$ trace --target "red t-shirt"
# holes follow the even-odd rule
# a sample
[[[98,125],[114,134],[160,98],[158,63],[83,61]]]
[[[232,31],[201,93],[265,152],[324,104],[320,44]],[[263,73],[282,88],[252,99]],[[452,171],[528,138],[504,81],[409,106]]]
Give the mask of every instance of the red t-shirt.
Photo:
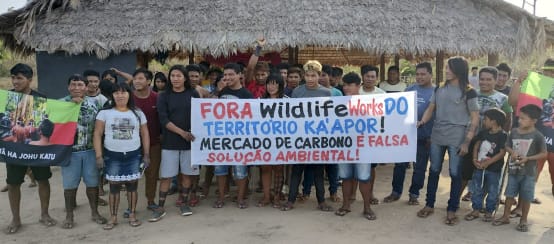
[[[265,92],[265,85],[263,84],[258,84],[256,80],[252,80],[247,86],[247,89],[251,92],[255,99],[256,98],[262,98]]]
[[[133,94],[133,98],[136,106],[142,110],[147,120],[147,126],[149,131],[150,141],[150,145],[155,145],[160,144],[160,139],[161,129],[160,122],[157,110],[157,98],[158,96],[156,92],[150,90],[150,95],[146,98],[140,98]]]

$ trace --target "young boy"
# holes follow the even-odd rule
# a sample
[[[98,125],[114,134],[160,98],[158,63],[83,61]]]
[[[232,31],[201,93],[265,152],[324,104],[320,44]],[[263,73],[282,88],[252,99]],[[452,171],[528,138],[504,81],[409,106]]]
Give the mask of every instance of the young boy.
[[[502,128],[506,121],[506,114],[497,108],[493,108],[485,111],[482,126],[485,128],[477,135],[475,144],[472,155],[475,168],[472,179],[473,188],[472,203],[473,211],[465,216],[465,219],[469,221],[479,218],[480,211],[483,207],[483,199],[487,191],[486,206],[486,212],[483,221],[488,222],[492,221],[492,214],[495,209],[498,198],[501,172],[504,163],[505,147],[507,135]]]
[[[537,170],[537,161],[546,158],[547,154],[546,146],[544,136],[535,127],[536,122],[540,118],[542,111],[537,105],[529,104],[521,108],[518,121],[519,127],[512,130],[507,142],[506,151],[510,154],[508,182],[505,193],[506,199],[504,213],[502,217],[493,222],[494,226],[509,224],[510,211],[516,197],[519,193],[522,209],[522,215],[516,229],[522,232],[528,232],[527,218],[530,208],[530,202],[534,199],[535,181]]]

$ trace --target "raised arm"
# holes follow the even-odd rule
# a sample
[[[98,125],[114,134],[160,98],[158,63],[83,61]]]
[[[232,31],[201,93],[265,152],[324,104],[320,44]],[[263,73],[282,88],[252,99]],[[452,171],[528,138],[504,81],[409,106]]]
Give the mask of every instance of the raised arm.
[[[125,79],[125,83],[131,85],[133,78],[134,77],[130,74],[119,70],[115,68],[111,68],[112,72],[113,71],[119,76],[123,77]]]
[[[254,70],[257,63],[261,54],[262,47],[266,45],[266,41],[263,37],[256,40],[257,44],[257,45],[254,52],[251,56],[248,62],[245,72],[245,84],[247,85],[254,80]]]

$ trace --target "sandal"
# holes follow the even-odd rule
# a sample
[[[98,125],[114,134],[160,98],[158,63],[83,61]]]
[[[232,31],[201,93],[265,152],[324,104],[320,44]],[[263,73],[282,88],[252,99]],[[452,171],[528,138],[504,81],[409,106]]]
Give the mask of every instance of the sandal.
[[[483,218],[482,221],[485,222],[491,222],[493,221],[493,217],[491,213],[486,213]]]
[[[240,201],[237,203],[237,207],[240,209],[244,209],[248,208],[248,204],[244,201]]]
[[[280,202],[276,201],[272,203],[272,208],[280,208],[281,206]]]
[[[105,217],[98,215],[97,216],[93,216],[91,220],[96,223],[99,224],[105,224],[107,223],[107,219]]]
[[[104,230],[111,230],[119,223],[115,222],[110,222],[105,225],[103,227]]]
[[[493,221],[492,224],[494,226],[498,226],[510,224],[510,221],[509,220],[497,219]]]
[[[459,222],[459,220],[457,216],[452,216],[454,217],[447,217],[445,221],[445,224],[449,226],[454,226],[458,224]]]
[[[532,202],[530,203],[537,204],[541,204],[542,203],[538,198],[534,198]]]
[[[224,201],[217,200],[213,205],[212,207],[215,208],[222,208],[224,205]]]
[[[511,212],[509,217],[512,218],[518,218],[522,216],[522,214],[518,212],[513,211]]]
[[[429,207],[424,207],[424,208],[417,212],[417,216],[422,218],[426,218],[432,214],[434,213],[434,209]]]
[[[467,221],[471,221],[479,218],[480,217],[478,212],[476,216],[474,213],[476,211],[474,211],[470,213],[465,216],[464,219]]]
[[[318,209],[325,212],[329,212],[333,210],[332,207],[324,203],[322,203],[318,205]]]
[[[47,217],[39,219],[39,223],[40,223],[47,227],[55,226],[57,222],[53,219],[51,217],[47,216]]]
[[[67,219],[63,221],[62,226],[63,229],[72,229],[74,225],[74,221],[72,220],[67,220]]]
[[[129,220],[129,225],[132,227],[137,227],[141,225],[142,224],[140,220],[136,219],[132,220]]]
[[[374,211],[370,209],[365,211],[364,212],[363,214],[366,219],[371,220],[376,220],[377,218],[376,214],[373,212]]]
[[[281,205],[281,210],[284,211],[288,211],[293,209],[294,207],[293,203],[289,202],[285,203],[282,207]]]
[[[370,204],[373,205],[378,205],[380,203],[379,199],[375,198],[373,198],[370,200]]]
[[[516,230],[520,231],[521,232],[527,232],[529,231],[528,224],[526,223],[520,223],[516,226]]]
[[[342,199],[335,194],[333,194],[330,196],[330,200],[333,202],[341,202]]]
[[[408,203],[408,205],[418,205],[420,204],[418,200],[418,198],[412,197],[410,197]]]
[[[309,199],[310,195],[309,194],[307,195],[302,195],[298,197],[299,203],[303,203]]]
[[[339,208],[336,212],[335,210],[335,215],[340,216],[344,216],[348,213],[352,211],[348,209],[345,209],[341,207],[342,208]]]
[[[257,207],[264,207],[271,203],[272,202],[268,201],[260,200],[259,202],[258,200]]]
[[[385,202],[383,203],[390,203],[396,201],[400,199],[400,196],[399,196],[395,194],[390,194],[389,196],[385,197],[383,201]]]

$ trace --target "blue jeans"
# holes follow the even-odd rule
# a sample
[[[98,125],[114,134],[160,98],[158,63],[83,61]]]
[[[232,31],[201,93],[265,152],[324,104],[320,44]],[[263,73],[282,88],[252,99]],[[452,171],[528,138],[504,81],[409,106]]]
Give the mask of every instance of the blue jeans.
[[[84,151],[72,152],[71,157],[70,163],[66,166],[61,167],[62,179],[64,189],[77,189],[79,185],[82,177],[86,187],[97,187],[99,183],[99,171],[96,166],[95,150],[88,150]]]
[[[473,186],[472,189],[472,208],[478,211],[483,208],[483,201],[485,193],[487,193],[486,204],[486,209],[487,213],[491,213],[495,210],[499,195],[500,176],[500,172],[494,172],[486,170],[475,169],[471,182]]]
[[[433,208],[436,200],[436,194],[438,187],[439,177],[442,167],[446,151],[448,151],[449,157],[449,171],[451,179],[450,196],[448,203],[447,211],[451,212],[455,212],[459,209],[461,190],[462,179],[461,176],[461,165],[462,157],[458,156],[459,147],[455,146],[448,146],[431,143],[430,156],[431,165],[429,175],[428,175],[426,206],[432,208]]]
[[[325,164],[325,171],[326,171],[329,182],[329,187],[328,189],[331,195],[333,195],[337,193],[339,182],[338,168],[338,164]]]
[[[314,181],[314,177],[313,168],[311,167],[307,167],[304,169],[302,185],[303,185],[303,195],[310,195],[311,193],[311,189],[313,185]]]
[[[419,197],[419,192],[424,186],[425,175],[427,168],[430,153],[429,152],[428,141],[430,140],[428,138],[424,139],[417,139],[417,147],[416,160],[413,173],[411,185],[409,190],[410,196],[415,198]],[[392,188],[392,195],[400,196],[402,194],[405,177],[406,170],[409,163],[396,163],[394,169],[393,173]]]

